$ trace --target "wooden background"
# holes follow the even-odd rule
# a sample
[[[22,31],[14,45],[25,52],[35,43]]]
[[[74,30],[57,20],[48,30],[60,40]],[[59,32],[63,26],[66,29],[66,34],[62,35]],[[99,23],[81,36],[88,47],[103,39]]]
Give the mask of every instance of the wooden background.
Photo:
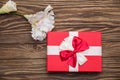
[[[56,15],[55,24],[56,28],[52,31],[101,31],[103,36],[102,38],[103,44],[103,72],[101,73],[47,73],[46,70],[46,40],[42,42],[36,41],[34,41],[31,37],[30,30],[31,32],[31,27],[29,23],[22,17],[11,14],[0,15],[0,80],[120,80],[120,0],[14,0],[17,4],[18,8],[18,12],[22,14],[29,14],[37,12],[44,9],[48,4],[50,4],[54,7],[54,11]],[[0,0],[0,8],[6,1],[8,0]]]

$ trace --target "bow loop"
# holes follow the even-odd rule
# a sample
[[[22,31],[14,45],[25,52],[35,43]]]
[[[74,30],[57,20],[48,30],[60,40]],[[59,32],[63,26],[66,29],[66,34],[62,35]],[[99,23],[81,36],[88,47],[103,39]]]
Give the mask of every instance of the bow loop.
[[[69,50],[64,50],[60,52],[60,56],[62,61],[63,61],[67,60],[71,55],[72,57],[72,54],[73,52]]]
[[[86,50],[90,48],[89,47],[86,41],[78,37],[74,36],[72,43],[72,45],[74,49],[74,51],[81,52]]]

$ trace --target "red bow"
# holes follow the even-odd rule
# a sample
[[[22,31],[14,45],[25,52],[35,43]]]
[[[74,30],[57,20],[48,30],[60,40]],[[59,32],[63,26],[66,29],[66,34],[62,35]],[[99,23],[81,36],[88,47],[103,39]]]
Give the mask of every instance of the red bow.
[[[70,64],[73,68],[74,66],[75,68],[77,59],[76,54],[77,52],[81,52],[86,50],[90,48],[89,47],[86,41],[81,39],[81,38],[74,36],[73,40],[72,41],[72,45],[74,49],[73,51],[71,50],[64,50],[60,51],[60,57],[62,61],[66,61],[66,59],[69,66]]]

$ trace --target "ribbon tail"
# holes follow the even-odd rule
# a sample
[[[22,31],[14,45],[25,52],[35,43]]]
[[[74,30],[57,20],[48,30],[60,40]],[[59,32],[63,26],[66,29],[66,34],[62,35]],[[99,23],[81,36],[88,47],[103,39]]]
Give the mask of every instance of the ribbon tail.
[[[67,61],[68,65],[69,65],[75,68],[76,66],[77,58],[75,53],[73,56],[69,58],[68,63]]]
[[[87,58],[82,54],[81,53],[77,53],[77,60],[80,65],[82,65],[87,62]]]

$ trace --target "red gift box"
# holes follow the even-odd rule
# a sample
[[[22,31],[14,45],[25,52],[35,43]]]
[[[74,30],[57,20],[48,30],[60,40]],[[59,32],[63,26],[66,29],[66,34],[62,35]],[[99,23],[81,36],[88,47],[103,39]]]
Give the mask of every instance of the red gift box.
[[[102,47],[101,32],[48,32],[47,45],[47,71],[50,72],[101,72],[102,70]],[[68,61],[62,61],[60,57],[60,48],[59,50],[60,45],[65,38],[71,36],[76,36],[84,40],[88,43],[89,47],[89,49],[78,54],[82,54],[87,58],[87,62],[86,62],[82,65],[81,65],[76,62],[76,66],[74,67],[70,66],[67,62]]]

